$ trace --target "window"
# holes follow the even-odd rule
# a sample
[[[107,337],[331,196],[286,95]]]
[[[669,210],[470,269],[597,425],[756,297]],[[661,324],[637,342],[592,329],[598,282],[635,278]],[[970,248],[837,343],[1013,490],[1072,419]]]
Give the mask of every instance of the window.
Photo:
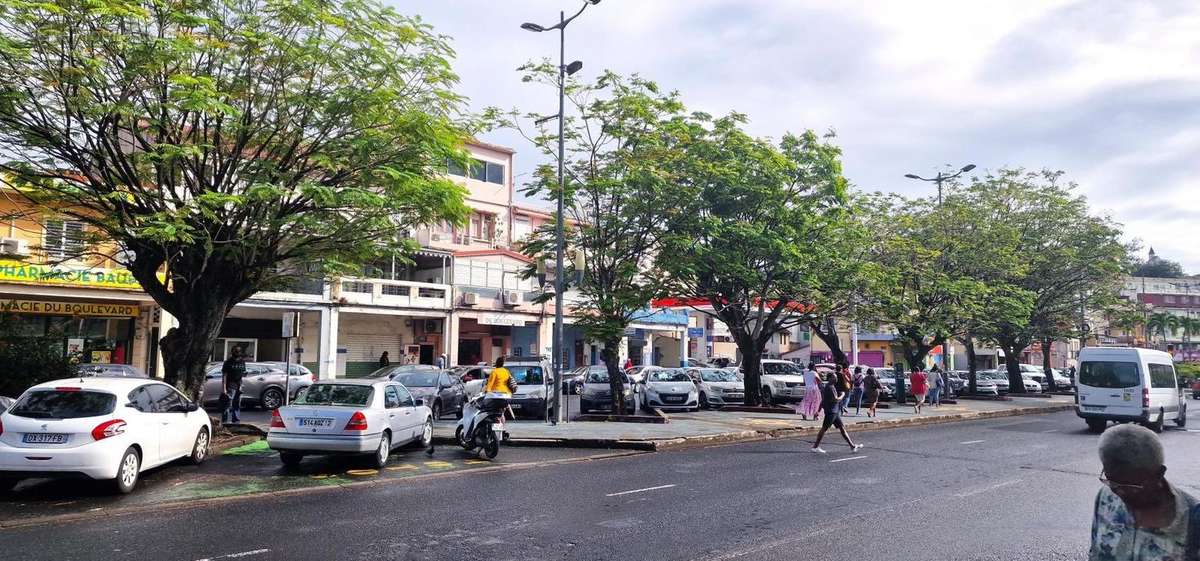
[[[395,386],[399,400],[400,406],[407,407],[415,407],[415,402],[410,392],[402,386]]]
[[[443,387],[450,387],[454,385],[452,382],[449,373],[443,372],[440,377],[440,381],[439,384]]]
[[[1165,295],[1165,303],[1172,304],[1176,302],[1176,297],[1173,295]]]
[[[486,181],[490,183],[502,185],[505,183],[504,179],[505,169],[503,165],[490,162],[486,162]]]
[[[477,159],[472,159],[470,163],[470,178],[481,181],[486,181],[487,177],[486,172],[486,163]]]
[[[522,241],[532,233],[532,227],[530,219],[527,217],[515,217],[513,223],[512,233],[514,241]]]
[[[92,417],[110,414],[115,408],[116,396],[105,392],[70,389],[47,389],[30,391],[7,412],[11,415],[36,419],[66,419]]]
[[[459,162],[449,158],[447,166],[447,171],[449,175],[466,177],[466,170],[464,166]]]
[[[385,390],[385,408],[398,408],[400,405],[400,399],[396,386],[387,386]]]
[[[1155,364],[1151,363],[1149,367],[1151,378],[1151,388],[1161,388],[1176,389],[1175,371],[1171,365],[1161,364]]]
[[[1138,364],[1133,362],[1095,361],[1081,363],[1079,375],[1079,385],[1103,388],[1131,388],[1140,385]]]
[[[143,386],[136,389],[129,395],[129,399],[140,412],[148,413],[155,411],[155,404],[148,391],[149,386]]]
[[[54,259],[64,259],[79,255],[84,250],[84,223],[76,221],[46,220],[44,227],[44,234],[43,247],[48,256]]]
[[[156,412],[163,413],[175,411],[179,411],[179,407],[183,405],[182,398],[178,392],[171,387],[164,384],[152,384],[154,385],[144,386]]]

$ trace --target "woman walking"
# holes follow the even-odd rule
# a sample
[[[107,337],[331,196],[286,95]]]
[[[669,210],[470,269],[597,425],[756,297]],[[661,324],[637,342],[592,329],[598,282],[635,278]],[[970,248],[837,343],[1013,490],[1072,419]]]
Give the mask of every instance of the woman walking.
[[[861,366],[856,366],[853,374],[851,378],[852,388],[850,392],[849,403],[855,405],[856,409],[855,416],[860,416],[864,390],[864,376]]]
[[[926,375],[918,368],[913,371],[910,377],[911,390],[915,400],[914,410],[915,414],[921,414],[922,407],[925,401],[928,390],[927,379]]]
[[[843,364],[838,367],[837,380],[837,389],[841,397],[838,405],[840,414],[844,415],[847,414],[847,409],[850,399],[850,392],[852,387],[852,383],[848,364]]]
[[[819,378],[815,369],[815,363],[810,362],[803,375],[804,376],[805,394],[800,406],[800,413],[803,420],[809,420],[809,416],[815,421],[819,413],[821,406],[821,395]]]
[[[863,446],[853,442],[846,430],[839,413],[840,401],[845,397],[837,390],[836,373],[830,373],[828,382],[821,387],[822,403],[824,414],[822,427],[818,433],[812,449],[813,453],[826,454],[825,450],[820,447],[823,437],[830,427],[836,427],[843,438],[851,449],[851,453],[857,452]]]
[[[868,417],[876,417],[876,409],[879,399],[882,386],[873,368],[869,368],[863,382],[864,390],[864,398],[868,406]]]
[[[929,403],[935,407],[940,407],[940,399],[945,387],[945,383],[941,372],[936,366],[931,370],[927,384],[929,387]]]

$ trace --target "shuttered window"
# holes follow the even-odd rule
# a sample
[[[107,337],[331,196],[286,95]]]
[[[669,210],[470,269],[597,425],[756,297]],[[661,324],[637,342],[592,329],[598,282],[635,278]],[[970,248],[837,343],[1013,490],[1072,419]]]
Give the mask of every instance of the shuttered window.
[[[44,226],[43,249],[51,259],[65,259],[78,256],[84,251],[84,224],[78,221],[58,220],[46,220]]]

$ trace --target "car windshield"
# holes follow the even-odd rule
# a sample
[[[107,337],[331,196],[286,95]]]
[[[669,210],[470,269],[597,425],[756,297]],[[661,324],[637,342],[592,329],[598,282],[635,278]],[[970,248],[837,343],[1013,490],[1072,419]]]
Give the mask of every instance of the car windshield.
[[[675,369],[665,369],[661,370],[656,370],[648,372],[647,377],[647,381],[652,382],[691,382],[690,377],[683,370]]]
[[[801,373],[799,367],[791,363],[784,363],[766,362],[762,364],[762,373],[770,375],[800,375]]]
[[[438,383],[439,373],[408,373],[396,376],[395,380],[400,382],[406,386],[411,387],[435,387]]]
[[[80,375],[85,376],[106,376],[129,377],[143,377],[142,374],[132,367],[124,365],[114,364],[80,364],[78,368]]]
[[[296,399],[295,404],[314,405],[359,406],[364,406],[370,403],[373,389],[369,386],[346,384],[334,384],[317,384],[310,386],[308,390]]]
[[[529,365],[515,365],[507,367],[511,375],[518,385],[539,385],[544,383],[543,372],[541,366]]]
[[[65,419],[91,417],[106,415],[113,412],[116,402],[116,396],[111,393],[73,389],[45,389],[31,391],[19,400],[8,412],[13,415],[32,418]]]
[[[1088,361],[1081,364],[1079,374],[1079,384],[1087,386],[1102,388],[1125,388],[1136,387],[1141,383],[1137,363],[1131,362],[1103,361]]]
[[[585,383],[609,383],[609,376],[606,369],[592,369],[587,372]]]
[[[735,382],[739,380],[735,373],[725,370],[717,369],[704,369],[700,371],[701,379],[706,382]]]

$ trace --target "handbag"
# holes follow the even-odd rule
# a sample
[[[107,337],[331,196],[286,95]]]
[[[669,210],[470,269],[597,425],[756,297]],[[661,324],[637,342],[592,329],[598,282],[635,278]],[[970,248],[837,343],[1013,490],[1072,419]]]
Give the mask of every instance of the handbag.
[[[231,402],[231,398],[228,393],[222,393],[219,398],[218,403],[219,401],[219,407],[223,410],[227,409]]]

